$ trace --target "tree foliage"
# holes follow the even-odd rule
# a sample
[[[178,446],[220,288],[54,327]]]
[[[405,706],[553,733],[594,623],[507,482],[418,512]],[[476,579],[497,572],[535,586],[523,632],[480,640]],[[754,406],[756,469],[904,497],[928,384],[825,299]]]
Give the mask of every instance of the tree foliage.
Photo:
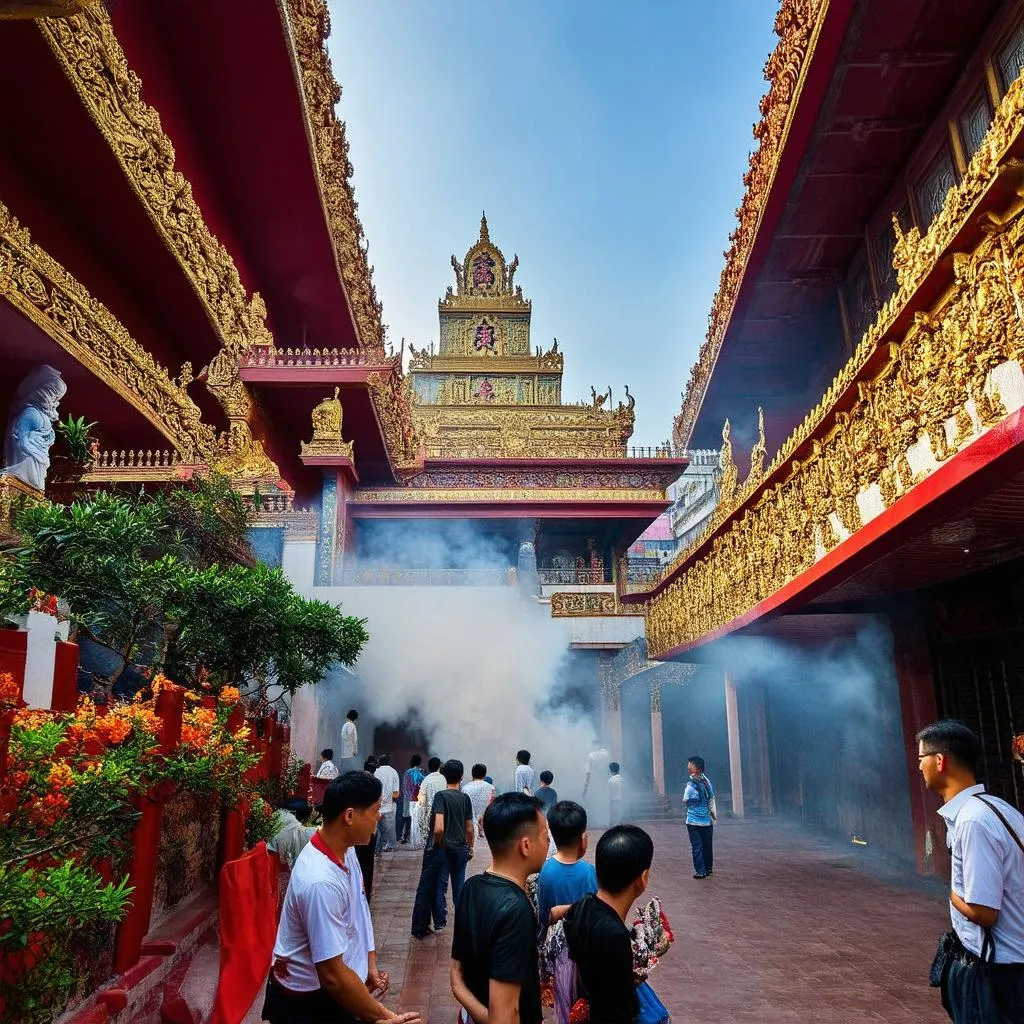
[[[116,653],[121,664],[107,684],[112,687],[126,666],[152,667],[189,688],[243,686],[247,680],[274,681],[290,693],[306,683],[318,681],[333,662],[353,663],[367,640],[363,621],[343,614],[337,606],[299,596],[281,571],[256,562],[246,538],[249,517],[243,501],[225,480],[216,479],[155,494],[101,493],[68,506],[41,504],[21,509],[14,521],[22,542],[0,562],[0,614],[11,615],[24,610],[26,595],[32,586],[68,601],[74,624],[86,637]]]

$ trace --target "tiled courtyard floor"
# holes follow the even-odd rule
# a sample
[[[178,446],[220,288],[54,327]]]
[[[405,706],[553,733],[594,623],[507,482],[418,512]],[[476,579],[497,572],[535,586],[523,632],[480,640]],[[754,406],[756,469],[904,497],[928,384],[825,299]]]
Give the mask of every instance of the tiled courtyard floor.
[[[926,979],[937,936],[949,926],[942,894],[895,875],[875,876],[862,850],[834,846],[792,826],[770,820],[723,823],[716,832],[716,875],[704,882],[694,881],[683,826],[669,822],[651,824],[657,850],[649,893],[661,897],[677,941],[650,978],[676,1024],[780,1024],[882,1022],[889,1024],[938,1024],[947,1019]],[[402,850],[390,856],[372,900],[380,965],[392,976],[392,993],[384,1000],[390,1007],[420,1010],[429,1024],[455,1024],[457,1009],[450,992],[448,978],[452,914],[446,933],[417,942],[408,933],[420,856]],[[473,872],[487,867],[486,850],[470,865]]]

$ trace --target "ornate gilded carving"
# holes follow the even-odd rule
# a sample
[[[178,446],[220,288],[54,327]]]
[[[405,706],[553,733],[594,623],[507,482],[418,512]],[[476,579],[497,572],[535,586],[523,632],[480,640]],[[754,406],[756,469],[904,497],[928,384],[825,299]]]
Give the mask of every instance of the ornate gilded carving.
[[[615,594],[610,592],[556,592],[551,595],[551,617],[589,617],[612,616],[617,615],[616,599]]]
[[[76,360],[95,374],[159,430],[187,462],[212,449],[215,440],[213,428],[202,422],[200,410],[163,366],[132,338],[124,326],[52,257],[33,243],[29,234],[0,202],[0,293]]]
[[[63,18],[78,13],[95,0],[0,0],[0,20],[23,20],[41,18]]]
[[[365,240],[350,179],[353,174],[344,124],[334,113],[342,92],[333,74],[326,43],[330,33],[330,19],[326,0],[278,0],[287,37],[293,52],[293,65],[304,99],[308,124],[308,138],[319,180],[328,228],[334,243],[336,258],[360,341],[364,348],[383,348],[385,330],[368,260]]]
[[[313,428],[313,436],[310,442],[301,442],[301,457],[332,456],[353,459],[354,455],[354,443],[344,441],[342,432],[343,416],[342,406],[339,399],[340,389],[335,387],[333,397],[324,398],[313,410],[311,416]]]
[[[639,489],[594,488],[594,489],[514,487],[496,488],[473,487],[469,488],[426,488],[397,487],[390,488],[354,490],[351,503],[367,504],[452,503],[483,504],[487,503],[606,502],[642,503],[647,502],[664,502],[663,488]]]
[[[18,478],[7,474],[0,474],[0,542],[7,543],[13,540],[15,536],[11,520],[15,510],[27,503],[31,504],[41,502],[45,500],[43,492],[37,490]]]
[[[96,2],[73,17],[39,20],[40,29],[155,225],[197,293],[225,350],[237,354],[256,344],[272,346],[272,338],[265,322],[266,308],[259,294],[248,297],[230,254],[209,229],[192,194],[191,184],[175,167],[174,147],[162,127],[158,112],[141,100],[141,80],[129,67],[115,35],[105,6]]]
[[[411,398],[412,376],[393,370],[387,373],[374,371],[366,377],[372,403],[382,430],[393,468],[399,473],[422,469],[421,445],[417,423],[413,423]]]
[[[770,88],[760,101],[761,120],[753,129],[759,145],[750,156],[750,165],[744,177],[746,189],[741,205],[737,211],[738,225],[730,235],[719,287],[711,308],[708,333],[683,394],[682,408],[673,425],[673,443],[680,449],[687,447],[734,305],[801,91],[809,56],[813,51],[827,5],[827,0],[782,0],[774,25],[779,40],[763,71]]]
[[[798,576],[847,536],[910,489],[1006,414],[1007,404],[998,383],[1020,373],[1024,352],[1021,287],[1024,280],[1024,164],[1001,160],[1024,129],[1024,80],[1018,80],[1003,100],[986,140],[924,237],[905,235],[893,260],[902,266],[901,284],[814,409],[780,449],[759,486],[743,488],[730,503],[724,498],[704,535],[672,564],[668,583],[646,602],[647,635],[653,652],[661,654],[729,624]],[[999,179],[1010,181],[1013,204],[999,215],[983,214],[983,235],[972,251],[948,255],[949,245],[967,218],[1008,191],[994,188]],[[928,287],[942,296],[932,308],[915,310],[909,327],[894,339],[897,315],[904,324],[921,283],[937,275],[949,275]]]
[[[764,476],[764,465],[767,454],[763,408],[758,407],[758,438],[751,450],[750,469],[744,485],[745,489],[749,489],[756,485]]]
[[[275,481],[280,477],[278,468],[265,452],[262,442],[254,436],[251,424],[255,417],[254,403],[248,390],[239,377],[238,356],[223,349],[200,374],[209,392],[218,400],[229,422],[229,432],[220,435],[215,449],[210,452],[209,459],[210,468],[229,477],[234,481],[268,480]]]
[[[730,422],[726,418],[722,431],[722,441],[719,457],[719,466],[721,471],[720,500],[724,506],[731,503],[737,486],[738,470],[733,457],[732,443],[730,438],[731,430]]]

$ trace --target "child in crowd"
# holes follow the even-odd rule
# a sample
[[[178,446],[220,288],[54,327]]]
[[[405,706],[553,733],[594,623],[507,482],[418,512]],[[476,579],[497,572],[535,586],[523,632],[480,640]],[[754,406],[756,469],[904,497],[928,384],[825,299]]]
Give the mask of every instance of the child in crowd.
[[[548,812],[548,826],[557,849],[555,855],[546,862],[539,875],[537,901],[542,940],[548,933],[548,926],[552,923],[552,910],[558,906],[563,914],[566,907],[589,893],[597,893],[598,883],[594,867],[583,859],[588,846],[587,815],[583,807],[573,801],[561,801],[553,805]],[[575,968],[568,956],[562,925],[556,925],[552,930],[544,947],[545,973],[553,982],[557,1024],[568,1024],[568,1015],[575,998]]]
[[[552,787],[553,779],[553,772],[546,770],[541,772],[539,778],[541,784],[535,795],[541,803],[546,816],[553,805],[558,802],[558,798],[556,790]]]
[[[620,771],[620,765],[616,760],[609,763],[610,776],[608,786],[610,810],[610,824],[614,826],[620,824],[622,820],[622,793],[623,781]]]

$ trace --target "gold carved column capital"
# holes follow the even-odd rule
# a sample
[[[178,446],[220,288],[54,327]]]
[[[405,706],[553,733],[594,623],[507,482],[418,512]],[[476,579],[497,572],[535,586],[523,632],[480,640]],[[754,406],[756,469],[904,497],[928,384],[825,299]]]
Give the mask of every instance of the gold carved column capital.
[[[339,396],[341,390],[335,386],[333,397],[327,397],[314,408],[311,414],[313,436],[311,442],[301,442],[300,452],[303,459],[310,457],[331,457],[354,458],[354,444],[343,440],[343,411]]]

